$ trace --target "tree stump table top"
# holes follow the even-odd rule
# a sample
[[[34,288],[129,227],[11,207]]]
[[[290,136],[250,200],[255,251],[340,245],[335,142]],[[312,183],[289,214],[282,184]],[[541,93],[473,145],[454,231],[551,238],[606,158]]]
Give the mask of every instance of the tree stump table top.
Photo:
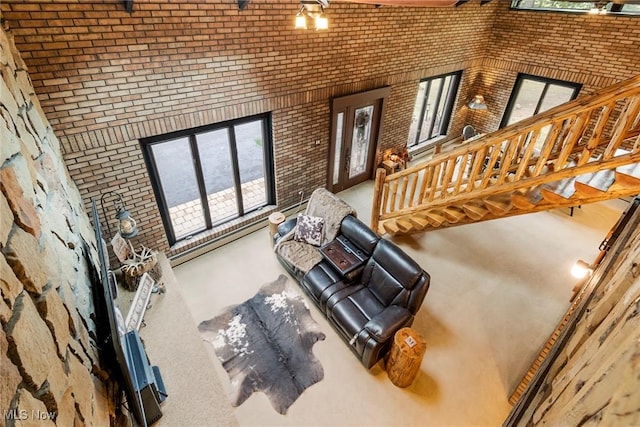
[[[269,234],[271,243],[273,244],[273,239],[277,231],[278,227],[281,223],[285,221],[285,215],[281,212],[276,211],[270,214],[268,218],[269,224]]]
[[[407,387],[412,384],[420,370],[421,363],[426,350],[426,343],[423,337],[416,330],[409,327],[405,327],[396,332],[386,364],[386,368],[390,381],[395,385],[399,387]]]

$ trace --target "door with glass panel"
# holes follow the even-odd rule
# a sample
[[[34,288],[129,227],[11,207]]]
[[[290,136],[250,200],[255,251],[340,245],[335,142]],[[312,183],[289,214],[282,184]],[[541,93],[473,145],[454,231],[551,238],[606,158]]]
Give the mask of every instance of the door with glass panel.
[[[329,172],[329,189],[334,192],[343,190],[373,177],[374,166],[385,100],[390,91],[389,87],[334,99],[332,103],[332,127]]]

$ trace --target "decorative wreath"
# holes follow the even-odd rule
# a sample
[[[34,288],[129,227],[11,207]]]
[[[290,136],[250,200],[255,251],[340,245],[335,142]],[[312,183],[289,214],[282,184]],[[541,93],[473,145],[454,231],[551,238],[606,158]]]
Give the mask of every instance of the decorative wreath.
[[[365,110],[361,110],[356,116],[355,120],[355,124],[357,128],[363,128],[369,123],[370,119],[370,114]]]

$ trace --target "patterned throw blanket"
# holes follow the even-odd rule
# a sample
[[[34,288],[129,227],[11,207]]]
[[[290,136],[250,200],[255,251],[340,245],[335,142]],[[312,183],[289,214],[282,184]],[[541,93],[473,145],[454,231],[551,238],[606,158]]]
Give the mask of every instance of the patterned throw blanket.
[[[281,274],[276,281],[263,286],[255,296],[241,304],[227,308],[222,314],[201,323],[198,328],[204,339],[212,344],[218,358],[229,375],[231,382],[231,398],[233,406],[239,406],[255,391],[262,391],[267,395],[272,405],[279,413],[284,414],[306,388],[322,380],[324,375],[322,366],[313,354],[312,347],[317,341],[325,339],[325,335],[320,331],[319,326],[312,318],[305,300],[298,292],[287,284],[287,277]]]
[[[318,188],[312,193],[305,214],[324,218],[324,225],[321,246],[331,241],[335,238],[339,231],[341,223],[345,216],[350,214],[357,215],[354,209],[334,194],[323,188]],[[294,240],[295,227],[291,232],[281,238],[274,249],[278,254],[284,258],[301,271],[305,273],[318,263],[323,259],[318,247]]]

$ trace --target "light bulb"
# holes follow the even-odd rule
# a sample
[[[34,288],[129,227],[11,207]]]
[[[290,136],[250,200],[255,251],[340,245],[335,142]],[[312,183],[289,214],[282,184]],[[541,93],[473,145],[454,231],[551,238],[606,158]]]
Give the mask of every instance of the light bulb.
[[[571,270],[571,275],[577,279],[582,279],[584,278],[592,272],[592,268],[586,262],[582,260],[578,260],[573,266]]]
[[[327,30],[328,28],[328,19],[322,15],[320,15],[315,18],[315,29],[318,30]]]
[[[300,14],[297,14],[295,18],[295,29],[307,29],[306,19],[304,15]]]

